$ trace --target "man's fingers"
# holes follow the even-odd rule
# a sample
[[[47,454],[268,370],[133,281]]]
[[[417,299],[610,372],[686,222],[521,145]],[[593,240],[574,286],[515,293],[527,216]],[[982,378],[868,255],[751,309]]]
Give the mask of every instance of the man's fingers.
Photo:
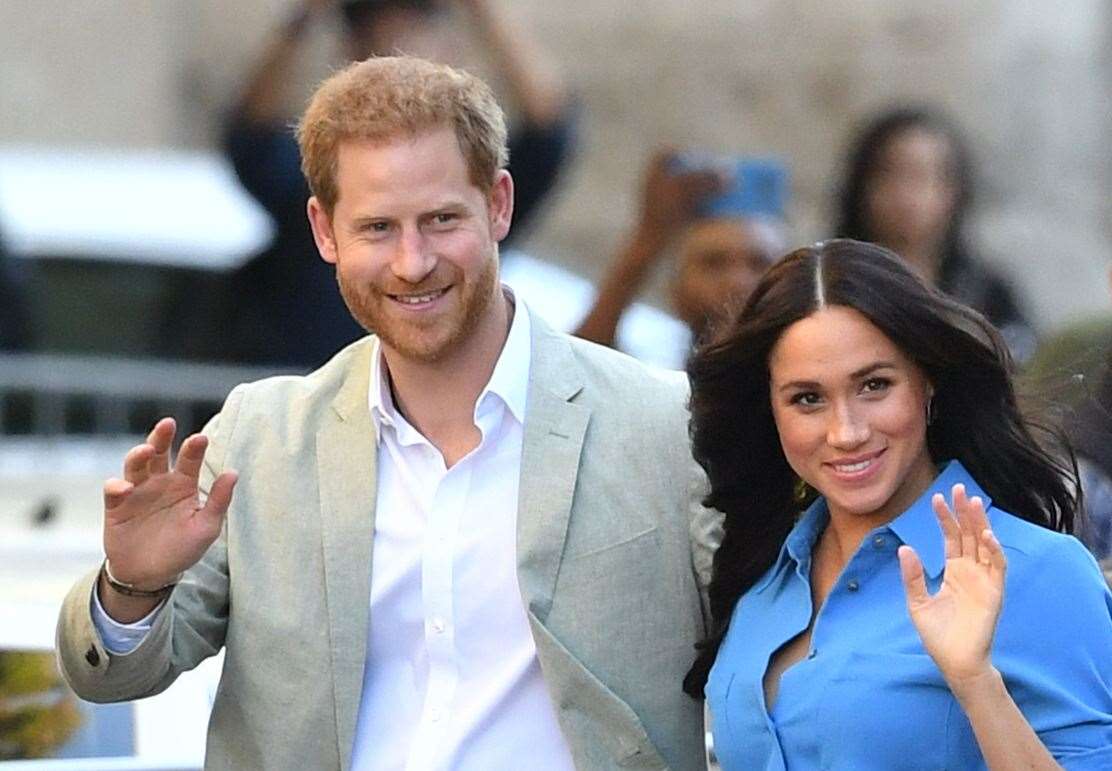
[[[205,505],[198,514],[207,520],[218,529],[230,504],[238,476],[236,471],[225,471],[218,476],[211,486]]]
[[[924,572],[921,561],[915,551],[909,546],[903,545],[898,548],[898,556],[902,581],[905,589],[909,609],[917,607],[930,599],[926,584]]]
[[[932,507],[937,517],[944,541],[944,551],[946,559],[950,559],[960,557],[962,552],[961,535],[958,525],[942,494],[937,493],[932,496]]]
[[[208,440],[204,435],[194,434],[187,438],[183,443],[179,451],[175,466],[175,470],[185,475],[195,479],[199,477]]]
[[[151,475],[166,473],[169,469],[169,460],[171,447],[176,430],[176,424],[173,419],[167,417],[158,421],[149,434],[146,441],[153,449],[153,453],[148,465],[148,470]]]
[[[134,485],[126,480],[115,478],[110,478],[105,483],[103,487],[104,506],[106,511],[114,509],[124,502],[129,496],[134,489]]]
[[[135,485],[142,485],[149,477],[149,463],[154,453],[154,448],[148,444],[142,444],[132,448],[125,456],[123,469],[125,480]]]

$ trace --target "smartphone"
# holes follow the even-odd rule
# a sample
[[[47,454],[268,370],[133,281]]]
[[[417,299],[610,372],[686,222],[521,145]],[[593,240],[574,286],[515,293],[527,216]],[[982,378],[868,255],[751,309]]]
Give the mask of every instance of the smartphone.
[[[723,173],[728,179],[726,187],[716,195],[710,197],[699,206],[699,215],[707,217],[768,217],[784,219],[788,190],[788,173],[786,165],[782,160],[772,157],[720,156],[698,151],[686,151],[675,156],[675,168],[679,171],[710,169]]]

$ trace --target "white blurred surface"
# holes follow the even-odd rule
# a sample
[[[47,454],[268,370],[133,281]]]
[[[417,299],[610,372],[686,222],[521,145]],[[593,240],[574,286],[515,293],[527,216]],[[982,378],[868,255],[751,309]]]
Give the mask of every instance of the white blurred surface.
[[[17,256],[83,258],[215,271],[233,270],[268,244],[274,231],[268,215],[240,186],[229,164],[215,153],[174,151],[72,149],[0,145],[0,230],[10,251]]]
[[[499,277],[525,301],[531,310],[557,331],[572,333],[587,315],[595,299],[596,289],[593,283],[558,264],[537,259],[520,251],[508,250],[503,254]],[[667,369],[683,369],[691,344],[691,333],[681,321],[646,303],[634,302],[623,315],[616,331],[616,344],[619,349],[646,363]]]

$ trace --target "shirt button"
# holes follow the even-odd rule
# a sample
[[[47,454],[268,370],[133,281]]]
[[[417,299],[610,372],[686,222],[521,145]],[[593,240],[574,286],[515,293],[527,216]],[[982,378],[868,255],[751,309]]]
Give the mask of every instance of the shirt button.
[[[859,584],[857,580],[850,580],[847,584],[847,589],[851,592],[856,592],[859,588]]]
[[[437,708],[433,708],[430,712],[429,717],[431,721],[435,723],[441,721],[443,717],[443,713],[441,709]]]
[[[887,541],[885,537],[877,535],[873,540],[873,544],[875,548],[880,549],[886,545]]]
[[[442,619],[438,618],[433,620],[432,627],[435,633],[440,634],[444,632],[446,627],[445,623]]]

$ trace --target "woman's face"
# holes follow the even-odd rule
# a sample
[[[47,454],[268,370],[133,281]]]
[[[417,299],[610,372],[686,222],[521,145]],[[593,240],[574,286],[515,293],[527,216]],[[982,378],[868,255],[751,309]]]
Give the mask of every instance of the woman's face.
[[[769,356],[771,406],[783,450],[792,470],[825,497],[832,516],[867,517],[871,528],[894,519],[927,488],[935,474],[926,443],[926,410],[932,389],[922,371],[887,337],[859,312],[842,306],[829,306],[787,327]]]
[[[957,186],[953,169],[952,147],[944,135],[921,128],[912,127],[891,136],[880,150],[866,182],[864,204],[869,233],[872,239],[899,253],[914,252],[937,248],[945,236],[956,205]]]

